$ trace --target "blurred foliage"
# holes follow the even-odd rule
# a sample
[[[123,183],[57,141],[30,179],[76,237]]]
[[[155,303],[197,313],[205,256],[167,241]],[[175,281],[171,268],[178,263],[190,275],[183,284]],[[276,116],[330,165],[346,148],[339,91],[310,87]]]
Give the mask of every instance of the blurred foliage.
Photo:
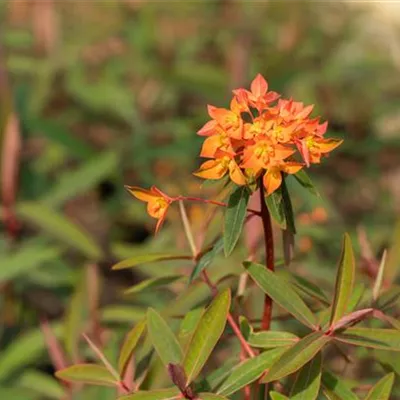
[[[46,342],[39,326],[40,318],[50,321],[51,332],[63,342],[69,361],[92,357],[79,334],[83,331],[98,335],[110,359],[115,362],[122,337],[133,324],[143,318],[149,305],[178,319],[191,308],[204,305],[209,296],[208,289],[197,281],[188,288],[180,281],[157,291],[158,283],[177,275],[191,273],[190,261],[139,265],[131,271],[110,271],[111,265],[124,258],[177,248],[184,252],[185,241],[177,211],[170,213],[169,221],[158,236],[152,237],[153,224],[140,203],[131,201],[123,184],[148,186],[155,183],[168,193],[206,196],[214,187],[202,186],[190,175],[199,163],[197,156],[201,139],[194,134],[206,120],[206,104],[225,105],[231,89],[247,83],[258,71],[266,77],[272,89],[316,105],[316,113],[329,121],[330,135],[345,138],[344,144],[325,164],[311,173],[324,199],[320,201],[297,186],[290,187],[298,226],[296,257],[291,269],[301,276],[313,275],[321,288],[330,288],[336,271],[332,268],[339,255],[341,231],[349,230],[356,248],[358,280],[371,287],[369,270],[379,262],[383,249],[388,248],[387,277],[393,279],[399,262],[400,231],[395,226],[400,204],[400,121],[399,26],[363,5],[339,3],[278,2],[258,3],[223,1],[172,3],[119,0],[103,2],[10,0],[0,3],[0,43],[4,54],[0,64],[7,72],[11,92],[4,90],[4,81],[0,75],[0,127],[5,132],[3,122],[12,104],[19,121],[21,143],[19,179],[15,183],[17,198],[12,208],[20,225],[16,238],[11,236],[5,222],[0,242],[0,327],[0,399],[63,399],[64,388],[49,373],[54,372],[54,361],[46,354]],[[210,271],[214,280],[241,272],[240,263],[246,251],[243,244],[226,260],[218,253]],[[333,355],[336,372],[345,368],[349,380],[382,375],[382,371],[368,371],[368,352],[363,352],[364,365],[345,364],[338,354]],[[115,399],[114,389],[84,387],[75,399]],[[189,211],[192,224],[199,229],[208,213],[204,206],[192,206]],[[162,387],[167,377],[156,363],[151,378],[153,387]],[[210,225],[210,242],[223,221],[218,213]],[[122,291],[145,279],[153,279],[140,289],[123,296]],[[260,296],[255,295],[249,307],[256,318],[260,313]],[[388,359],[386,365],[399,374],[400,368],[395,359]],[[3,162],[1,178],[4,199],[7,170]],[[136,367],[149,354],[145,341]],[[10,149],[2,146],[2,157],[7,159]],[[399,312],[398,295],[391,305]],[[220,286],[231,286],[226,278]],[[142,386],[150,385],[148,376]]]

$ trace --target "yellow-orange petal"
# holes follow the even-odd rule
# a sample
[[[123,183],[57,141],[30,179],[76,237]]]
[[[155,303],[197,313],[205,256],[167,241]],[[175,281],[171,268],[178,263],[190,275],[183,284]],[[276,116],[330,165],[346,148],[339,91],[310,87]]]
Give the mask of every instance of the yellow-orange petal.
[[[269,195],[275,191],[279,188],[282,182],[282,175],[280,169],[276,167],[270,167],[264,175],[263,180],[263,184],[265,188],[267,196],[268,195]]]
[[[216,130],[217,126],[217,122],[214,120],[210,120],[199,130],[198,130],[197,134],[201,136],[210,136],[214,134]]]
[[[161,228],[165,220],[166,214],[167,214],[167,210],[166,208],[164,212],[158,220],[156,226],[155,230],[155,234],[157,234]]]
[[[246,183],[246,178],[237,164],[234,160],[231,160],[229,164],[229,169],[230,179],[235,183],[240,186],[245,185]]]
[[[257,98],[263,97],[262,96],[266,93],[268,89],[268,85],[266,81],[262,75],[258,74],[252,82],[251,85],[251,91],[253,95]]]
[[[228,170],[228,166],[223,164],[220,160],[208,160],[201,165],[199,169],[193,173],[194,175],[204,179],[209,179],[216,180],[221,178],[225,175]]]
[[[328,153],[336,148],[340,145],[342,144],[343,140],[341,139],[336,139],[333,138],[329,139],[315,139],[315,144],[319,152],[324,153]]]
[[[219,135],[214,135],[205,139],[203,143],[202,148],[200,153],[200,157],[210,158],[214,157],[214,156],[216,152],[221,146],[222,145],[221,140],[221,136]]]
[[[281,160],[285,159],[290,156],[294,154],[295,150],[293,149],[280,144],[276,144],[275,146],[274,144],[274,159],[277,160]]]
[[[285,162],[285,164],[281,167],[282,171],[283,171],[288,174],[294,174],[300,171],[304,166],[302,163],[296,162]]]
[[[125,187],[130,194],[138,199],[142,201],[148,202],[152,200],[160,197],[161,196],[152,191],[144,189],[139,187],[133,186],[125,186]]]

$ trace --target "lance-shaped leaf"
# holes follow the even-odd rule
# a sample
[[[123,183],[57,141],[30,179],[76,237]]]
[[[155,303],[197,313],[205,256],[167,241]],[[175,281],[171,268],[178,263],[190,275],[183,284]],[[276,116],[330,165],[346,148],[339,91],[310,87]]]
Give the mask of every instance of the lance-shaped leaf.
[[[290,399],[293,400],[313,400],[317,399],[320,387],[321,381],[321,365],[322,359],[320,351],[314,358],[301,368],[297,376],[291,391]]]
[[[216,393],[226,396],[229,396],[259,378],[267,369],[271,367],[276,360],[284,353],[284,349],[276,349],[264,352],[258,356],[248,359],[240,364],[233,368],[227,380],[226,379]]]
[[[250,192],[246,186],[241,186],[236,188],[230,196],[228,201],[228,205],[225,213],[224,222],[224,248],[225,256],[229,256],[233,250],[240,236],[243,226],[247,211],[247,206],[250,196]]]
[[[262,382],[268,382],[277,380],[282,378],[295,372],[305,365],[309,361],[332,339],[328,336],[320,332],[313,332],[304,338],[287,350],[271,368],[267,374],[262,380]]]
[[[224,246],[224,237],[222,237],[216,241],[211,249],[202,255],[195,265],[189,278],[189,283],[190,283],[199,276],[202,271],[209,266],[216,256],[217,254],[221,252]]]
[[[147,325],[150,338],[161,360],[166,367],[169,364],[178,364],[182,361],[183,353],[178,341],[167,323],[155,310],[150,308],[147,313]]]
[[[325,293],[321,289],[320,287],[304,278],[295,274],[290,274],[290,280],[293,285],[295,290],[301,293],[303,293],[321,302],[326,305],[329,305],[330,303]]]
[[[395,306],[398,302],[400,298],[400,287],[398,286],[393,285],[393,286],[382,293],[380,295],[375,303],[374,302],[375,307],[381,309],[382,311],[386,311],[390,309]]]
[[[135,294],[139,293],[143,291],[157,288],[161,286],[165,286],[174,282],[180,279],[182,279],[182,275],[173,275],[169,276],[164,276],[147,279],[125,290],[124,294],[129,295]]]
[[[354,345],[379,349],[394,351],[400,351],[400,331],[395,329],[364,328],[348,328],[340,333],[336,333],[333,338],[342,342]]]
[[[351,296],[354,284],[355,272],[355,264],[353,251],[350,238],[348,234],[344,235],[342,252],[339,264],[336,281],[334,297],[331,314],[330,324],[332,325],[340,319],[345,314],[350,296]]]
[[[253,347],[262,348],[269,348],[284,347],[293,345],[299,341],[299,338],[295,335],[291,333],[287,332],[273,331],[262,331],[260,332],[251,332],[248,336],[247,342]]]
[[[188,347],[183,364],[187,375],[188,383],[194,380],[199,373],[206,362],[224,330],[231,301],[230,289],[226,289],[215,298],[202,317],[199,322]]]
[[[75,382],[91,384],[95,385],[108,386],[116,386],[117,384],[116,380],[106,367],[100,365],[92,364],[79,364],[57,371],[55,375],[58,378],[70,382]]]
[[[204,392],[205,393],[199,393],[197,397],[198,400],[229,400],[225,397],[217,394]]]
[[[146,321],[141,321],[127,334],[122,346],[119,357],[118,362],[118,371],[121,376],[123,376],[127,366],[132,356],[134,350],[144,330],[146,325]]]
[[[280,187],[276,191],[265,197],[265,202],[271,215],[274,220],[282,229],[286,229],[287,227],[285,213],[285,208],[283,200],[282,191]]]
[[[147,263],[158,262],[172,260],[190,260],[193,258],[191,255],[179,254],[158,253],[156,254],[151,254],[139,255],[123,260],[116,264],[111,268],[114,270],[119,270],[124,269],[131,268]]]
[[[330,327],[330,331],[334,332],[335,331],[342,329],[344,327],[353,325],[361,321],[369,316],[373,314],[374,310],[373,308],[368,308],[366,309],[358,310],[347,315],[338,320],[337,322]]]
[[[365,398],[365,400],[390,400],[390,396],[392,389],[392,388],[394,381],[394,373],[389,373],[380,380],[377,383],[377,384],[372,387]]]
[[[300,170],[300,171],[293,175],[294,177],[300,185],[306,189],[311,193],[317,196],[319,196],[319,194],[317,190],[312,181],[307,174],[304,169]]]
[[[178,389],[174,387],[174,388],[163,389],[147,391],[139,391],[133,394],[126,395],[118,398],[118,400],[172,400],[177,399],[181,397],[181,395]]]
[[[343,380],[341,380],[329,372],[326,371],[322,373],[322,380],[323,390],[326,397],[330,400],[359,400],[358,398],[346,384]]]
[[[269,393],[271,400],[289,400],[289,398],[281,393],[274,391],[269,392]]]
[[[278,304],[292,315],[299,321],[305,325],[314,329],[317,324],[316,318],[315,316],[296,292],[289,283],[275,273],[267,269],[262,265],[249,262],[244,262],[243,264],[253,279],[262,290]]]

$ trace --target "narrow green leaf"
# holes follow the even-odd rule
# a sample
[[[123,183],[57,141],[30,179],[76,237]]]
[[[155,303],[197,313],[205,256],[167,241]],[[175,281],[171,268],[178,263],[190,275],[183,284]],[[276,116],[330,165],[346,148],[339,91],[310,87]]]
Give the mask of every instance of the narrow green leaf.
[[[166,367],[169,363],[175,364],[180,364],[183,357],[183,352],[174,334],[165,320],[155,310],[150,308],[147,313],[147,321],[149,336],[161,360]]]
[[[290,278],[291,282],[294,286],[294,289],[311,297],[318,300],[325,305],[329,305],[330,303],[325,293],[321,289],[321,288],[308,280],[298,275],[294,274],[290,274]]]
[[[309,361],[332,339],[328,336],[320,332],[313,332],[302,339],[297,343],[286,351],[280,358],[271,368],[266,376],[262,380],[262,382],[268,382],[280,379],[295,372],[305,365]]]
[[[348,302],[353,290],[355,275],[355,264],[353,251],[349,235],[347,233],[344,235],[342,252],[337,274],[334,297],[331,314],[330,324],[333,324],[343,317],[347,309]]]
[[[251,346],[259,348],[267,348],[284,347],[293,345],[299,341],[299,338],[295,335],[291,333],[287,332],[273,331],[262,331],[260,332],[253,332],[249,334],[247,341]]]
[[[293,400],[313,400],[317,399],[321,383],[321,365],[322,361],[321,352],[319,352],[314,358],[301,368],[297,376],[293,387],[291,392],[290,399]]]
[[[316,318],[315,316],[296,292],[289,283],[275,273],[267,269],[262,265],[245,261],[243,264],[253,279],[261,289],[271,297],[273,301],[293,315],[298,321],[311,328],[315,328],[317,324]]]
[[[304,169],[300,170],[300,171],[293,175],[297,182],[311,193],[317,196],[319,196],[319,194],[317,190],[312,181],[307,174]]]
[[[285,218],[286,224],[286,228],[290,233],[294,235],[296,232],[294,214],[291,200],[289,192],[287,186],[285,182],[285,178],[282,181],[282,187],[281,185],[283,207]]]
[[[230,289],[226,289],[215,298],[202,317],[192,338],[185,356],[183,364],[187,375],[188,383],[192,382],[200,372],[218,341],[224,330],[231,301]]]
[[[288,400],[290,399],[286,396],[278,392],[274,391],[270,391],[269,393],[271,400]]]
[[[334,334],[333,338],[342,342],[359,346],[368,347],[392,351],[400,351],[400,331],[396,329],[363,328],[346,328],[343,332]]]
[[[61,251],[59,248],[47,245],[29,244],[21,247],[17,250],[14,250],[12,254],[2,255],[0,263],[0,282],[14,279],[35,269],[45,264],[55,260],[60,257]]]
[[[386,311],[390,309],[395,306],[398,302],[400,298],[400,287],[398,286],[393,285],[393,286],[380,294],[376,302],[374,303],[375,307],[381,309],[382,311]]]
[[[119,305],[110,305],[106,307],[101,310],[101,320],[106,323],[125,323],[130,324],[135,321],[138,322],[147,316],[146,315],[145,310],[141,307],[137,306],[125,305],[117,304]]]
[[[55,238],[77,250],[92,260],[98,259],[102,256],[102,251],[98,245],[94,242],[90,236],[79,227],[68,219],[62,214],[52,210],[45,206],[39,203],[29,202],[22,203],[17,206],[17,212],[21,219],[25,220],[33,224],[42,230],[51,237]]]
[[[138,284],[131,287],[124,291],[124,295],[129,295],[136,294],[149,289],[154,289],[158,287],[167,285],[177,281],[184,277],[181,275],[173,275],[171,276],[164,276],[147,279],[143,281]]]
[[[55,374],[57,378],[70,382],[77,382],[90,384],[104,386],[114,386],[118,385],[113,376],[104,366],[93,364],[77,364],[58,371]]]
[[[224,221],[224,248],[225,256],[229,256],[233,250],[240,236],[246,216],[247,206],[250,196],[250,192],[246,186],[238,186],[229,197],[228,204],[225,214]]]
[[[229,400],[225,397],[217,394],[209,393],[199,393],[198,395],[198,399],[201,400]]]
[[[224,237],[222,237],[216,241],[213,246],[211,250],[207,252],[198,260],[191,273],[189,280],[189,284],[199,276],[201,272],[209,266],[214,259],[222,250],[224,246]]]
[[[163,253],[158,253],[156,254],[152,254],[138,255],[119,262],[112,267],[113,270],[118,270],[130,268],[147,263],[158,262],[162,261],[175,260],[190,260],[193,258],[191,255],[187,255],[177,254],[178,255]]]
[[[330,400],[359,400],[358,398],[346,384],[343,380],[338,378],[329,372],[326,371],[322,373],[322,384],[324,389],[324,393],[328,398]]]
[[[22,376],[18,378],[19,384],[20,386],[29,390],[45,396],[46,398],[58,400],[65,397],[65,391],[60,382],[55,379],[51,376],[45,373],[41,372],[37,370],[27,370]]]
[[[186,314],[181,323],[179,332],[178,337],[179,342],[185,353],[189,343],[198,324],[201,318],[204,313],[204,308],[199,308],[190,311]]]
[[[226,378],[228,378],[230,374],[232,369],[236,367],[238,363],[237,357],[235,356],[227,360],[218,368],[209,373],[198,385],[196,388],[199,391],[216,391],[216,390]]]
[[[174,387],[174,388],[154,390],[148,391],[139,391],[133,394],[126,395],[118,398],[118,400],[171,400],[180,398],[180,393],[178,389]]]
[[[392,389],[392,388],[394,381],[394,373],[389,373],[376,383],[371,389],[365,398],[365,400],[390,400],[390,396]]]
[[[271,215],[274,220],[282,229],[286,229],[287,227],[285,213],[285,208],[283,200],[281,187],[274,192],[268,196],[265,197],[265,202]]]
[[[55,207],[62,205],[66,201],[74,197],[91,189],[102,180],[108,177],[111,173],[117,169],[118,159],[117,153],[112,151],[107,151],[95,156],[75,170],[69,171],[63,175],[60,176],[56,183],[48,193],[42,198],[42,202],[48,206]]]
[[[132,356],[134,350],[139,341],[139,340],[143,333],[146,326],[146,321],[141,321],[127,334],[124,341],[119,355],[118,366],[118,371],[120,376],[124,376],[125,370]]]
[[[393,234],[390,242],[391,244],[390,249],[389,247],[387,258],[386,265],[384,273],[384,281],[389,284],[394,283],[395,278],[398,276],[400,261],[400,219],[398,219],[395,225]]]
[[[284,349],[274,349],[269,351],[264,352],[258,356],[250,358],[233,368],[227,380],[226,379],[216,393],[226,396],[229,396],[259,378],[267,369],[271,367],[276,360],[284,353]]]
[[[384,273],[386,262],[386,257],[387,253],[386,249],[385,249],[382,255],[381,261],[379,266],[378,273],[376,277],[373,289],[372,294],[373,301],[376,301],[378,299],[380,292],[382,288]]]

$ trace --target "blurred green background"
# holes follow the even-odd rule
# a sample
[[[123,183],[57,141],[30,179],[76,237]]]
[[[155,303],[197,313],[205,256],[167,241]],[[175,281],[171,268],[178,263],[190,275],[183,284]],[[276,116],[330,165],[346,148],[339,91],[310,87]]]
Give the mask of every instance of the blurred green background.
[[[195,133],[207,120],[206,105],[228,106],[232,89],[248,85],[257,72],[265,75],[271,89],[315,106],[314,114],[329,122],[329,135],[345,139],[344,144],[319,166],[308,171],[322,193],[322,201],[293,186],[295,212],[298,217],[297,249],[293,270],[318,281],[322,287],[331,287],[343,231],[350,231],[356,250],[361,281],[370,286],[369,271],[375,267],[384,249],[394,245],[395,225],[400,208],[400,13],[398,5],[331,2],[140,1],[7,0],[0,3],[0,126],[3,135],[1,180],[3,228],[0,240],[0,399],[64,399],[63,388],[48,374],[54,371],[39,325],[40,318],[50,321],[54,334],[58,336],[70,361],[85,358],[87,350],[79,336],[81,331],[95,332],[99,325],[110,360],[115,358],[122,335],[143,316],[147,305],[158,307],[175,299],[177,292],[186,289],[169,311],[179,315],[208,298],[207,288],[179,286],[175,290],[139,290],[135,295],[123,296],[123,290],[144,279],[191,271],[187,264],[144,266],[128,272],[111,272],[112,264],[133,254],[186,248],[177,210],[171,210],[169,219],[160,234],[153,238],[154,221],[147,216],[144,205],[131,199],[122,185],[157,186],[169,194],[212,196],[212,188],[204,187],[190,174],[199,164],[198,154],[202,140]],[[227,260],[220,258],[213,269],[215,276],[240,273],[240,262],[247,254],[244,244]],[[75,398],[112,399],[116,397],[112,389],[86,388]],[[207,210],[199,205],[189,207],[191,222],[199,227]],[[220,229],[221,216],[215,217],[209,238]],[[389,262],[393,271],[400,256],[392,250]],[[11,114],[17,117],[19,124],[9,123]],[[353,370],[353,378],[363,374]]]

